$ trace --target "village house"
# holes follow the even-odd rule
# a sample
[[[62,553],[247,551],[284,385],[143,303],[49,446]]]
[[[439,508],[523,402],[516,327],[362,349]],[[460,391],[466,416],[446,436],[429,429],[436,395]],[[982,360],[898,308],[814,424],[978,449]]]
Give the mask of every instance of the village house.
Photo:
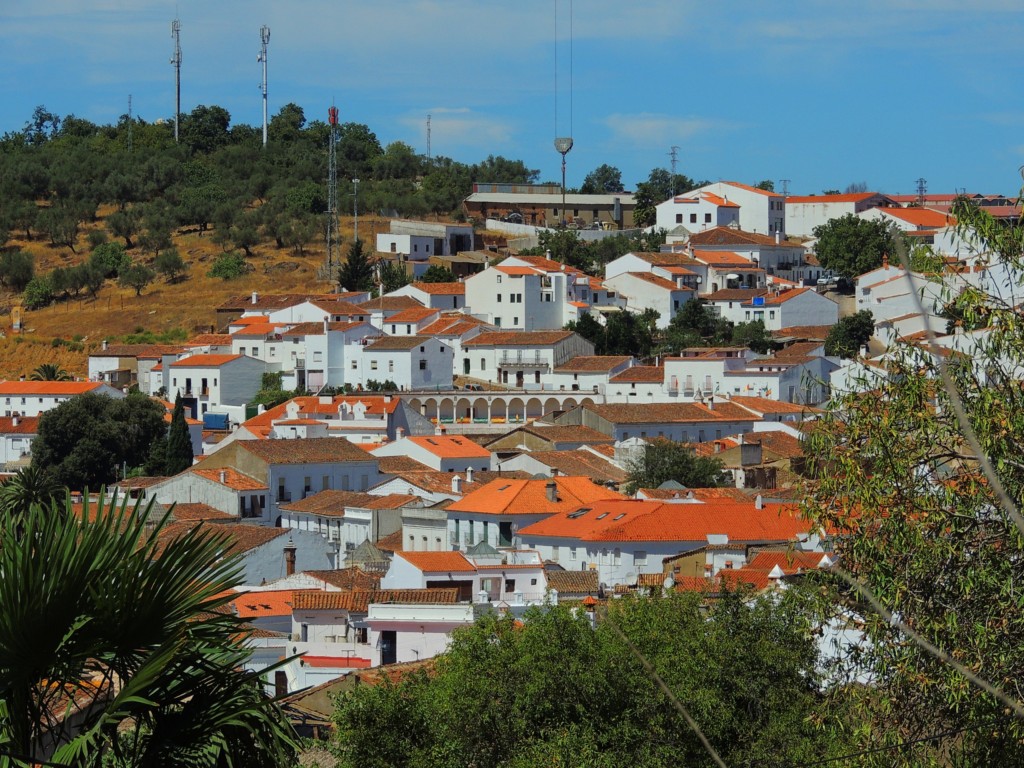
[[[366,389],[373,390],[375,385],[390,381],[400,390],[447,390],[452,388],[453,366],[453,352],[451,347],[433,337],[424,335],[404,335],[369,338],[348,345],[346,352],[347,365],[345,382],[357,390]]]
[[[474,316],[501,329],[516,330],[536,330],[559,329],[565,324],[566,306],[568,300],[568,281],[574,278],[565,272],[550,274],[531,266],[506,265],[504,262],[498,266],[486,269],[466,279],[466,309]]]
[[[141,490],[140,495],[143,499],[155,499],[159,504],[168,505],[176,503],[205,505],[233,518],[266,524],[270,522],[269,509],[269,488],[264,481],[243,473],[231,467],[209,468],[201,466],[194,466],[175,476],[161,480]]]
[[[90,381],[52,381],[8,380],[0,382],[0,402],[2,406],[3,416],[36,417],[79,395],[90,393],[121,399],[125,397],[125,393],[102,382]]]
[[[576,356],[593,356],[594,345],[571,331],[553,330],[549,331],[497,331],[483,332],[463,342],[463,374],[478,379],[523,388],[533,385],[539,389],[543,377]]]
[[[351,346],[379,333],[369,322],[335,322],[325,320],[321,323],[301,323],[292,326],[278,335],[274,343],[268,345],[268,362],[277,362],[281,365],[282,379],[281,386],[286,390],[310,391],[315,392],[326,386],[341,389],[346,383],[345,353]]]
[[[801,196],[790,196],[785,199],[786,232],[789,236],[812,237],[816,227],[826,225],[829,221],[848,215],[857,215],[871,208],[898,206],[897,202],[891,197],[877,192],[861,192],[855,193]]]
[[[38,432],[38,417],[11,416],[0,417],[0,468],[5,472],[16,471],[29,465],[31,461],[31,449],[32,443]]]
[[[381,331],[385,331],[385,323],[391,316],[410,309],[420,309],[424,306],[418,301],[410,296],[392,295],[387,295],[366,301],[359,305],[360,311],[369,314],[369,321],[373,326]]]
[[[649,309],[657,312],[656,327],[664,330],[687,302],[697,296],[697,288],[688,286],[683,276],[678,276],[674,281],[650,272],[626,272],[605,279],[604,285],[624,300],[624,308],[638,315]]]
[[[390,316],[384,324],[383,330],[390,336],[403,335],[407,336],[421,334],[423,329],[440,319],[440,310],[424,307],[407,309]]]
[[[194,418],[202,419],[206,413],[225,413],[233,423],[239,423],[244,420],[246,406],[260,389],[263,373],[275,371],[280,365],[238,354],[224,355],[194,355],[177,360],[170,365],[170,383],[165,398],[173,402],[179,395],[188,414]]]
[[[394,441],[383,444],[372,451],[375,456],[404,456],[419,462],[432,469],[444,472],[464,472],[471,468],[476,471],[485,471],[490,469],[491,455],[489,451],[467,437],[455,435],[436,434],[428,436],[404,436]]]
[[[634,437],[643,439],[662,438],[679,442],[701,442],[737,432],[750,430],[758,419],[752,412],[726,400],[705,403],[694,402],[606,404],[587,404],[581,405],[557,417],[554,421],[563,425],[577,424],[589,427],[621,441]]]
[[[216,308],[216,322],[218,330],[226,328],[234,321],[244,316],[257,315],[265,317],[267,322],[296,323],[321,321],[325,315],[329,315],[332,322],[351,321],[361,321],[369,319],[355,305],[368,300],[370,295],[366,292],[348,292],[333,294],[263,294],[253,291],[251,295],[232,297]]]
[[[710,193],[722,199],[739,205],[739,216],[738,225],[747,231],[771,235],[779,232],[784,238],[786,231],[786,222],[785,195],[734,181],[719,181],[704,186],[688,194]]]
[[[426,263],[431,256],[438,255],[448,256],[464,251],[474,250],[474,234],[472,225],[447,223],[403,220],[391,220],[389,232],[376,234],[376,251],[380,253],[390,253],[402,255],[409,261]]]
[[[466,300],[465,284],[460,281],[455,282],[438,282],[434,283],[420,282],[411,283],[386,295],[391,296],[406,296],[414,299],[427,308],[441,310],[460,310],[465,306]]]
[[[656,227],[672,234],[691,233],[718,226],[739,226],[740,212],[740,205],[736,202],[707,190],[695,190],[672,198],[656,205]]]
[[[571,358],[556,368],[545,377],[545,384],[550,384],[552,389],[571,391],[604,392],[610,378],[628,369],[636,363],[635,359],[630,355],[606,356],[588,356],[582,355]]]
[[[482,222],[490,218],[515,221],[520,224],[537,227],[556,227],[567,224],[575,228],[631,229],[634,225],[635,198],[630,193],[596,194],[563,193],[558,184],[524,184],[474,183],[472,194],[462,203],[466,216]]]

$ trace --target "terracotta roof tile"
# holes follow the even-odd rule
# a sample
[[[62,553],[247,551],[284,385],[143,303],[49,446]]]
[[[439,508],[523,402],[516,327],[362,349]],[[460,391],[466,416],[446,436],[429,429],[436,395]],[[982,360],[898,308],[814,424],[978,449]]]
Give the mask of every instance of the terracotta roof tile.
[[[435,316],[439,314],[439,310],[426,307],[416,307],[403,310],[385,319],[387,323],[417,323]]]
[[[700,423],[722,421],[742,422],[760,420],[753,413],[727,401],[716,401],[713,409],[702,403],[653,403],[585,405],[580,406],[615,424]]]
[[[646,366],[638,365],[627,369],[613,376],[609,380],[610,383],[659,383],[664,381],[664,368],[660,366]]]
[[[434,436],[415,436],[405,438],[411,443],[420,447],[434,455],[443,458],[490,458],[490,452],[471,440],[457,435],[436,435]]]
[[[456,473],[432,470],[424,471],[393,471],[391,473],[414,489],[419,489],[427,493],[452,494],[452,478]],[[496,479],[511,480],[524,480],[532,476],[528,473],[519,471],[473,471],[474,483],[463,483],[463,493],[468,493]]]
[[[547,583],[549,588],[557,591],[560,595],[577,594],[597,594],[599,587],[598,571],[594,570],[550,570],[545,572]]]
[[[391,336],[379,337],[371,341],[367,346],[367,350],[379,351],[382,350],[410,350],[417,346],[424,345],[434,340],[431,336],[423,335],[413,335],[409,336]]]
[[[717,227],[692,234],[688,241],[691,246],[709,245],[741,245],[782,246],[790,248],[801,247],[800,243],[786,240],[776,243],[774,236],[740,230],[729,227]]]
[[[559,330],[549,331],[486,331],[463,343],[463,347],[490,346],[526,346],[535,347],[552,345],[570,338],[574,332]]]
[[[256,456],[269,464],[331,463],[349,461],[370,461],[377,462],[375,458],[343,438],[307,438],[300,440],[245,440],[236,442],[242,449]]]
[[[379,459],[379,472],[389,474],[401,472],[413,472],[434,471],[430,467],[407,456],[380,456]]]
[[[181,368],[212,367],[219,367],[242,358],[242,355],[230,354],[198,354],[183,358],[171,363],[171,367]]]
[[[371,310],[399,311],[411,308],[423,307],[423,304],[414,298],[406,296],[384,296],[356,305],[362,310],[373,311]]]
[[[324,335],[324,322],[307,322],[294,325],[282,333],[283,337],[314,335]],[[340,321],[336,322],[327,322],[328,332],[345,332],[363,326],[372,328],[369,323],[361,321]]]
[[[564,511],[572,511],[602,499],[622,499],[621,494],[595,483],[587,477],[556,477],[549,480],[521,480],[503,479],[493,480],[482,487],[471,491],[448,507],[448,512],[471,512],[500,515],[521,514],[552,514]],[[547,483],[554,483],[556,487],[556,501],[550,501],[547,496]]]
[[[557,471],[560,475],[571,476],[584,476],[601,481],[624,482],[629,474],[606,459],[586,450],[554,450],[552,451],[533,451],[529,453],[529,457]]]
[[[433,283],[421,282],[414,282],[410,286],[430,295],[465,295],[465,284],[462,282],[437,282]]]
[[[197,466],[186,471],[220,484],[237,491],[267,490],[267,485],[230,467],[214,468],[204,468]],[[221,478],[223,473],[223,481]]]
[[[343,589],[352,590],[358,589],[365,590],[374,590],[379,584],[382,574],[365,571],[358,567],[348,567],[339,569],[303,571],[304,574],[333,586]]]
[[[277,616],[290,616],[292,612],[292,605],[296,596],[306,593],[308,590],[267,590],[240,593],[238,597],[228,603],[240,618],[249,619]]]
[[[415,552],[403,551],[395,554],[425,573],[460,572],[475,572],[476,568],[461,552],[447,551],[430,552],[422,551]]]
[[[103,384],[99,382],[83,381],[0,381],[0,395],[38,395],[61,396],[73,396],[82,394],[102,388]]]
[[[206,504],[198,503],[175,503],[172,513],[172,519],[183,522],[200,521],[232,521],[238,519],[234,516],[216,509]]]
[[[16,434],[33,435],[37,433],[38,429],[39,417],[32,417],[20,416],[18,417],[0,417],[0,434]]]

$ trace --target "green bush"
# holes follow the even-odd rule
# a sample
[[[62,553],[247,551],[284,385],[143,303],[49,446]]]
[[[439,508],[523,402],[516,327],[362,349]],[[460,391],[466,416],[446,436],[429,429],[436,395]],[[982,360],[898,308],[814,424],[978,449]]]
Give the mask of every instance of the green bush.
[[[34,258],[31,254],[17,250],[11,250],[0,255],[0,285],[8,286],[17,291],[23,290],[34,277]]]
[[[235,252],[224,254],[216,259],[208,272],[208,276],[213,277],[217,277],[226,280],[234,279],[243,276],[248,270],[248,264],[242,255]]]
[[[53,290],[48,276],[41,276],[32,279],[26,286],[23,295],[23,302],[25,307],[29,309],[38,309],[49,305],[53,300]]]
[[[132,262],[125,249],[124,245],[120,243],[106,242],[94,248],[90,256],[89,263],[100,271],[105,278],[119,276],[123,270],[130,266]]]

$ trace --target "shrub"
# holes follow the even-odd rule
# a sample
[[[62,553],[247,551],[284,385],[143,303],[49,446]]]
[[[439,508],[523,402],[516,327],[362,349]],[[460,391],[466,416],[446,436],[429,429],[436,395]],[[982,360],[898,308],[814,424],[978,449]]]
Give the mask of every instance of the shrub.
[[[23,295],[23,302],[25,307],[29,309],[38,309],[49,305],[53,300],[53,290],[48,276],[40,276],[32,279],[26,286]]]
[[[23,290],[34,277],[34,258],[31,254],[17,250],[3,252],[0,256],[0,285],[8,286],[16,291]]]
[[[119,276],[123,270],[130,266],[132,262],[126,251],[124,246],[120,243],[107,242],[95,247],[91,254],[89,263],[100,271],[105,278]]]
[[[213,277],[217,277],[226,280],[234,279],[243,276],[248,270],[248,264],[242,255],[234,252],[225,254],[216,259],[208,272],[208,276]]]

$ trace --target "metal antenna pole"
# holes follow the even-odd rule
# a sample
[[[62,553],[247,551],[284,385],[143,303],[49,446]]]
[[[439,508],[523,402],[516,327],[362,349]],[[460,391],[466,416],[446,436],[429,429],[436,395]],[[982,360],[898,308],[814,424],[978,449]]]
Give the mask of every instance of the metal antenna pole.
[[[334,253],[334,246],[337,235],[338,222],[337,199],[337,161],[336,154],[338,119],[338,111],[335,106],[331,106],[328,111],[329,117],[329,151],[327,216],[326,233],[327,267],[329,275],[333,270],[335,264]]]
[[[131,152],[133,147],[132,136],[132,125],[133,121],[132,116],[132,95],[129,93],[128,100],[128,120],[127,143],[127,148],[129,153]]]
[[[789,191],[789,187],[790,179],[779,179],[782,187],[782,195],[788,197]]]
[[[921,207],[924,205],[927,192],[927,180],[922,177],[917,180],[917,187],[918,203]]]
[[[429,160],[431,157],[431,114],[428,114],[426,123],[427,135],[427,154]]]
[[[174,130],[175,143],[179,142],[179,129],[181,105],[181,70],[182,56],[180,44],[180,21],[176,18],[172,23],[171,28],[174,41],[174,48],[170,62],[175,67],[176,95]]]
[[[677,168],[677,160],[678,152],[681,147],[674,145],[670,147],[670,152],[668,153],[671,159],[671,173],[676,176]]]
[[[262,82],[261,86],[262,94],[263,123],[262,138],[264,148],[266,147],[268,139],[268,58],[267,54],[270,35],[270,30],[268,26],[264,25],[260,27],[261,49],[257,60],[262,63]]]
[[[357,178],[352,179],[354,187],[353,198],[354,224],[354,241],[358,241],[358,191],[359,179]]]

